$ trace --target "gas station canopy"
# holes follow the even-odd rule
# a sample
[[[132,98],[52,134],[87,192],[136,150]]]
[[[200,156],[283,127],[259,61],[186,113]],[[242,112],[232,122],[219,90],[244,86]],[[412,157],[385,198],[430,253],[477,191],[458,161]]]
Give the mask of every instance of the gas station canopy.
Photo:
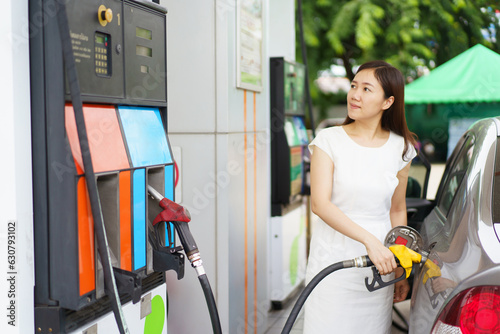
[[[405,104],[457,103],[464,102],[491,102],[500,101],[500,82],[498,79],[500,76],[500,55],[482,45],[478,44],[433,70],[428,75],[419,78],[405,87]]]

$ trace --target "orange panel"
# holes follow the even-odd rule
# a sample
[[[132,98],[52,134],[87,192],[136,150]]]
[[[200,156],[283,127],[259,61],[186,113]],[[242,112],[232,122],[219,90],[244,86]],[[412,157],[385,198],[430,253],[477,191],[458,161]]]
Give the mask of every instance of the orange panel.
[[[81,177],[78,181],[77,188],[77,199],[78,221],[78,240],[79,268],[80,290],[80,295],[83,295],[95,289],[95,268],[94,225],[86,185],[85,178]]]
[[[126,169],[130,167],[114,106],[84,105],[83,110],[85,122],[92,160],[95,173]],[[65,125],[72,153],[79,167],[84,170],[75,119],[72,105],[68,104],[65,107]]]
[[[83,175],[84,173],[83,169],[80,167],[79,162],[76,161],[76,159],[73,159],[74,162],[76,167],[77,173],[77,175]]]
[[[119,174],[120,210],[120,235],[121,269],[132,271],[132,261],[131,230],[131,176],[130,171],[124,171]]]

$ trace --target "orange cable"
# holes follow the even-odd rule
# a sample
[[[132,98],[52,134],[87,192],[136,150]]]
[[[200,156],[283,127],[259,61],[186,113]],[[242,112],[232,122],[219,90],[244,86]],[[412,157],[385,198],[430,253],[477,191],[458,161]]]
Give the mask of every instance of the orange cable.
[[[257,271],[257,147],[257,139],[256,116],[256,92],[253,92],[253,116],[254,138],[254,143],[253,147],[254,153],[254,334],[257,334]]]
[[[248,176],[247,165],[247,106],[247,92],[248,91],[244,90],[244,266],[245,276],[244,283],[245,297],[244,295],[245,307],[244,305],[245,311],[244,319],[245,327],[245,334],[249,333],[248,332],[248,207],[247,203],[248,199],[247,176]]]

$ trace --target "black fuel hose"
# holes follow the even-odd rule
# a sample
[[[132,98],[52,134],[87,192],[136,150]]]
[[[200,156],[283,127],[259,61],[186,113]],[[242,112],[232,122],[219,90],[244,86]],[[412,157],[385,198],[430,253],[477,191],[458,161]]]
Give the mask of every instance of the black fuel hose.
[[[206,274],[203,274],[198,276],[201,285],[204,293],[207,305],[209,311],[212,324],[213,334],[222,334],[222,331],[218,312],[217,307],[215,300],[208,278]]]
[[[193,236],[190,231],[188,223],[179,221],[172,221],[173,224],[176,230],[186,255],[192,266],[196,271],[205,297],[211,320],[213,332],[215,334],[222,334],[222,331],[219,316],[215,300],[208,278],[203,267],[201,257],[197,246]]]
[[[222,330],[216,303],[208,278],[205,272],[199,250],[195,240],[190,230],[188,222],[190,221],[191,217],[188,210],[164,197],[154,188],[150,185],[147,187],[149,194],[159,202],[164,211],[158,215],[153,224],[163,221],[172,223],[176,230],[184,251],[192,266],[196,270],[205,298],[211,319],[213,334],[222,334]],[[182,220],[173,220],[175,217]]]
[[[179,221],[172,221],[173,224],[176,230],[186,255],[192,266],[196,271],[205,297],[211,320],[213,332],[215,334],[222,334],[222,331],[217,307],[213,293],[207,276],[203,267],[201,257],[196,243],[193,236],[190,231],[188,223]]]
[[[281,334],[288,334],[291,330],[296,319],[300,311],[306,300],[315,287],[327,276],[332,273],[338,270],[347,268],[356,267],[368,267],[373,265],[372,261],[366,256],[361,257],[362,265],[355,261],[360,258],[335,263],[327,267],[321,271],[309,282],[301,293],[292,310],[286,322]]]

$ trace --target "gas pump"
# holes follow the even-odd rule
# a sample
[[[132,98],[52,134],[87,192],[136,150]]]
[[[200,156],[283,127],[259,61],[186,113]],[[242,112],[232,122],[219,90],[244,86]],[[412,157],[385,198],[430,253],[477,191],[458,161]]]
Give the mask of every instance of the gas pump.
[[[307,147],[309,140],[305,124],[305,65],[294,62],[288,61],[281,57],[276,57],[270,59],[271,97],[271,127],[272,131],[271,152],[271,253],[271,270],[272,302],[274,308],[280,309],[299,287],[305,277],[306,251],[306,231],[307,213],[306,196],[309,191],[306,180],[308,167],[307,161],[311,161]]]
[[[33,177],[35,256],[35,333],[91,333],[116,332],[117,323],[121,333],[166,333],[166,288],[164,271],[172,269],[177,271],[179,279],[183,276],[184,257],[177,251],[173,236],[162,230],[153,236],[152,222],[156,216],[157,206],[146,190],[151,185],[166,198],[174,199],[174,163],[168,138],[166,88],[166,9],[151,1],[137,0],[88,0],[84,1],[30,0],[30,27],[34,32],[30,40],[32,113]],[[159,238],[169,251],[156,249],[158,244],[150,241]]]

